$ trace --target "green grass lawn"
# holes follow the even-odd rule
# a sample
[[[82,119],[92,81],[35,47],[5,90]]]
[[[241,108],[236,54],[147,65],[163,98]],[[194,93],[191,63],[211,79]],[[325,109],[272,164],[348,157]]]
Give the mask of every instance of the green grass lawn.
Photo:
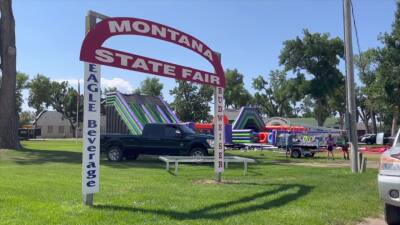
[[[82,206],[81,189],[81,144],[74,141],[23,141],[24,151],[0,150],[0,224],[169,224],[260,224],[264,225],[297,224],[311,225],[318,224],[355,224],[365,217],[378,216],[382,211],[382,205],[378,198],[376,176],[378,171],[370,168],[366,174],[352,174],[348,168],[321,168],[287,165],[275,162],[286,159],[283,154],[263,151],[241,153],[236,151],[230,153],[255,158],[258,163],[249,165],[248,175],[243,177],[243,165],[231,163],[223,176],[225,183],[217,184],[206,181],[214,177],[212,165],[197,164],[193,165],[187,164],[180,166],[178,176],[166,172],[164,163],[150,157],[131,162],[111,163],[102,158],[100,193],[95,194],[95,207]],[[326,163],[325,155],[321,155],[314,159],[299,159],[304,161]]]

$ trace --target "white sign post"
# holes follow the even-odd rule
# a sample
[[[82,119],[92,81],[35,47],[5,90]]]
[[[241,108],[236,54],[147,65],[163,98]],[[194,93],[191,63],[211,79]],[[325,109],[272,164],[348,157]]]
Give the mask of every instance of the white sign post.
[[[83,200],[86,205],[93,205],[93,194],[99,192],[99,186],[100,164],[99,160],[100,156],[100,89],[100,65],[91,63],[85,63],[84,98],[83,134],[82,175],[82,182]]]
[[[214,164],[216,175],[216,181],[221,183],[221,175],[224,170],[224,144],[225,135],[224,112],[224,88],[220,87],[215,87],[214,90],[214,127]]]
[[[83,204],[92,206],[94,193],[99,192],[100,162],[100,128],[101,120],[100,122],[101,94],[101,73],[99,64],[84,62],[84,105],[83,128],[82,172],[82,186]],[[89,11],[86,17],[85,33],[88,34],[96,25],[96,19],[106,19],[107,16],[91,11]]]

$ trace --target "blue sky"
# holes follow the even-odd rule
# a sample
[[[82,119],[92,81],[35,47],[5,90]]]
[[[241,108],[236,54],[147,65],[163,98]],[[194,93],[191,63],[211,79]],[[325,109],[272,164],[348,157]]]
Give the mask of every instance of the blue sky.
[[[205,0],[201,1],[167,0],[128,1],[90,0],[14,0],[13,6],[16,22],[17,48],[17,70],[28,74],[32,77],[39,73],[50,77],[55,80],[67,80],[74,84],[83,77],[83,63],[79,61],[79,53],[84,34],[85,16],[88,10],[93,10],[112,17],[134,17],[146,19],[164,24],[193,35],[204,42],[215,51],[221,52],[223,68],[237,68],[245,77],[245,85],[251,91],[251,80],[258,75],[267,76],[270,70],[279,68],[278,58],[284,41],[302,34],[302,30],[306,28],[313,32],[328,32],[333,37],[343,37],[342,0],[249,0],[245,1],[233,0]],[[200,56],[184,48],[154,39],[136,36],[118,36],[106,41],[105,45],[112,48],[200,69],[211,71],[211,66]],[[376,36],[383,32],[390,31],[396,7],[396,0],[353,0],[362,50],[381,45]],[[102,67],[103,86],[118,86],[125,92],[139,87],[142,80],[153,75],[149,75],[113,68]],[[164,85],[164,98],[168,101],[172,100],[169,91],[176,85],[173,79],[159,78]],[[28,109],[26,103],[23,109]]]

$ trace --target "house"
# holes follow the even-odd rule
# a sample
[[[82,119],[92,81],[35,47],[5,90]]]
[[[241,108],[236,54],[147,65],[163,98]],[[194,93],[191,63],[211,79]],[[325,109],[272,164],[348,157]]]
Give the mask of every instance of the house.
[[[61,113],[54,111],[48,111],[46,110],[39,114],[33,123],[33,127],[41,130],[40,135],[36,138],[74,138],[73,131],[70,122],[66,119],[64,119]],[[101,116],[101,132],[105,132],[105,124],[106,120],[105,116]],[[82,123],[80,123],[80,128],[78,132],[78,137],[82,138]]]

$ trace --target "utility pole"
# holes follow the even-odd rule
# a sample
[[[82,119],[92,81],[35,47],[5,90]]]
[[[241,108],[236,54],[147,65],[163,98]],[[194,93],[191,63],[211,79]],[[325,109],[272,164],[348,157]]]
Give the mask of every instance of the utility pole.
[[[344,21],[345,51],[346,73],[346,91],[347,103],[346,112],[348,120],[346,122],[348,130],[349,137],[352,144],[351,159],[351,167],[353,173],[358,173],[358,140],[356,130],[356,107],[355,103],[354,72],[353,56],[352,37],[352,29],[351,24],[352,20],[351,15],[351,0],[345,0],[343,5],[344,9]]]

